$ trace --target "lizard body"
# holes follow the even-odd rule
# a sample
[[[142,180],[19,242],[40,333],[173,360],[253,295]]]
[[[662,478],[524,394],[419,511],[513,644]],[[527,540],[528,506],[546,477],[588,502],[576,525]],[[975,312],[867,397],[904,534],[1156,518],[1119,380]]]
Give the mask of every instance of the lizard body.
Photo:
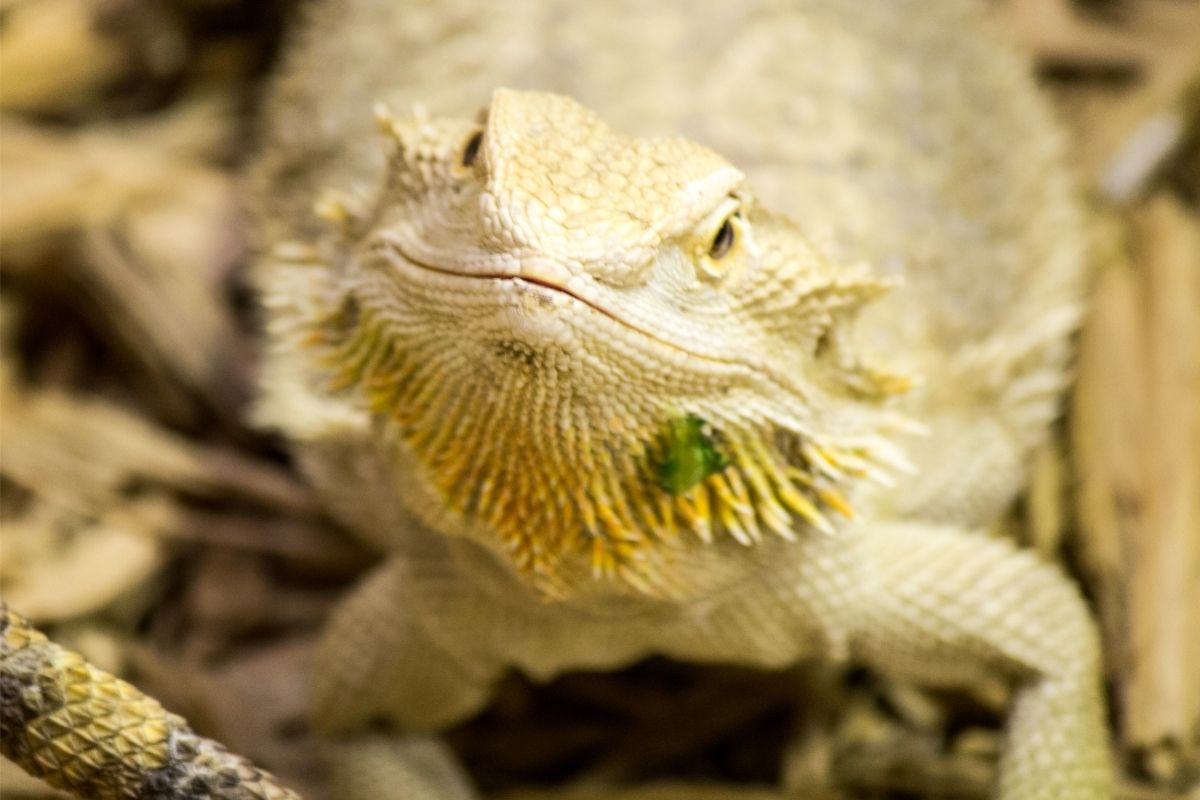
[[[273,335],[259,417],[288,434],[307,473],[344,521],[392,555],[334,617],[317,670],[317,718],[331,732],[348,732],[382,716],[408,732],[434,730],[479,709],[500,672],[513,666],[543,678],[567,669],[615,667],[654,652],[687,659],[779,666],[813,655],[865,660],[898,675],[946,685],[994,670],[1028,682],[1015,710],[998,794],[1005,799],[1110,796],[1095,633],[1076,591],[1050,566],[970,531],[993,521],[1020,488],[1024,458],[1056,413],[1084,278],[1085,225],[1062,156],[1062,138],[1032,87],[1023,58],[1005,48],[974,3],[812,2],[689,5],[516,3],[497,15],[470,3],[402,4],[341,0],[317,4],[273,87],[262,156],[254,170],[265,258],[259,272]],[[437,781],[414,796],[447,796]]]

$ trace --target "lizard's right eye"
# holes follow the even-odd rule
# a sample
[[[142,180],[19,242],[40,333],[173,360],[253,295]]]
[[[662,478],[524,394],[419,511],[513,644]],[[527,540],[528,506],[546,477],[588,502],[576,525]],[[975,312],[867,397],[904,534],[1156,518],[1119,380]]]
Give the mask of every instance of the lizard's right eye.
[[[461,161],[463,167],[472,167],[476,160],[483,141],[483,130],[478,130],[467,141],[462,152]]]

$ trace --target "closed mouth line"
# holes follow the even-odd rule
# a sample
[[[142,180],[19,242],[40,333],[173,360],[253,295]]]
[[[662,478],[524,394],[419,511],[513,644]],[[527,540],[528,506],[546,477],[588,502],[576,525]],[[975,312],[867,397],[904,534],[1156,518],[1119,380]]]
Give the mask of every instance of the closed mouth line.
[[[471,274],[431,264],[415,258],[407,252],[394,240],[388,240],[383,243],[386,248],[400,257],[407,263],[424,270],[447,276],[469,280],[505,281],[536,286],[568,297],[590,308],[620,325],[636,333],[646,337],[662,345],[684,353],[690,357],[728,366],[738,363],[709,355],[696,353],[664,339],[655,333],[632,323],[622,318],[596,302],[582,296],[559,284],[533,276],[490,273]]]

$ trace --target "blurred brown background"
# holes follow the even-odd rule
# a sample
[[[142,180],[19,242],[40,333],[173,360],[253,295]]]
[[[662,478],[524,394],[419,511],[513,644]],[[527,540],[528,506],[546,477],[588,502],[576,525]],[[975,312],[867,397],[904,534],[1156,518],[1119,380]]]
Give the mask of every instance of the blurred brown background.
[[[0,0],[0,591],[15,608],[101,665],[130,677],[200,729],[272,768],[313,798],[320,797],[320,768],[304,720],[306,659],[323,617],[372,557],[323,520],[278,443],[245,423],[257,345],[253,301],[243,281],[248,244],[240,219],[237,169],[253,142],[253,116],[264,73],[298,4],[284,0]],[[1123,798],[1200,797],[1200,1],[1185,0],[991,0],[996,15],[1036,60],[1039,75],[1075,138],[1074,157],[1098,215],[1093,312],[1080,338],[1078,384],[1057,439],[1037,454],[1031,490],[997,535],[1012,535],[1061,563],[1082,581],[1103,627]],[[814,665],[775,675],[652,661],[613,676],[572,675],[540,687],[514,676],[488,711],[450,735],[484,789],[592,787],[665,778],[783,786],[815,796],[984,798],[992,772],[1008,687],[985,684],[960,693],[932,693]],[[0,771],[5,798],[50,796],[7,763]]]

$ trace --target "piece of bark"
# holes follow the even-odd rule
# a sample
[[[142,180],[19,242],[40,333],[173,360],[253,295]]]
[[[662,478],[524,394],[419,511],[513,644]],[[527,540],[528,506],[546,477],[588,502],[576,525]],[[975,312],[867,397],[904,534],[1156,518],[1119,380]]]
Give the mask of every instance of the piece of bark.
[[[994,9],[1002,23],[1043,65],[1065,65],[1078,70],[1107,72],[1132,69],[1145,58],[1148,45],[1123,34],[1121,30],[1087,18],[1068,0],[1005,0]]]
[[[88,99],[101,88],[113,82],[130,69],[131,60],[118,38],[101,32],[96,25],[97,4],[88,0],[40,0],[36,2],[14,3],[5,10],[6,18],[0,36],[0,72],[5,78],[0,84],[0,108],[7,110],[45,111],[62,109]]]
[[[1058,435],[1054,435],[1041,445],[1034,454],[1031,478],[1026,499],[1027,523],[1025,533],[1030,546],[1046,559],[1052,561],[1058,559],[1065,528],[1064,510],[1065,456],[1062,443]]]
[[[1145,0],[1125,18],[1123,30],[1126,39],[1137,44],[1142,55],[1138,70],[1130,80],[1071,84],[1062,99],[1075,135],[1071,156],[1084,176],[1109,200],[1123,205],[1141,198],[1157,170],[1183,141],[1188,125],[1188,98],[1200,75],[1200,4]]]
[[[60,622],[96,612],[155,577],[164,566],[166,554],[160,538],[162,531],[176,521],[178,511],[164,497],[142,497],[103,511],[100,516],[79,513],[43,502],[33,512],[11,522],[0,523],[0,540],[3,544],[3,558],[0,562],[0,580],[6,600],[28,617],[42,623]]]
[[[109,506],[125,493],[138,491],[140,483],[162,486],[193,496],[249,503],[302,516],[316,515],[316,502],[307,489],[281,469],[242,451],[207,446],[167,430],[130,410],[99,398],[53,390],[21,390],[0,379],[0,396],[4,402],[5,446],[0,452],[0,470],[21,484],[66,507],[89,508]]]
[[[1138,251],[1145,274],[1146,362],[1147,371],[1146,498],[1143,535],[1128,542],[1131,570],[1129,587],[1131,670],[1125,689],[1128,739],[1136,745],[1189,741],[1200,718],[1200,560],[1200,420],[1200,230],[1194,218],[1171,199],[1163,195],[1134,216]]]
[[[0,220],[5,274],[16,278],[15,285],[53,298],[97,332],[106,349],[135,366],[124,381],[158,416],[182,427],[201,428],[207,419],[201,406],[216,411],[232,427],[250,392],[250,357],[228,299],[233,269],[243,255],[239,205],[232,177],[214,163],[225,151],[236,124],[227,99],[197,96],[176,104],[168,111],[131,121],[97,124],[70,131],[44,124],[6,118],[0,126],[5,143],[0,152],[0,199],[6,212]],[[53,323],[37,316],[38,302],[29,302],[31,321],[45,328]]]
[[[1071,401],[1070,428],[1075,477],[1075,513],[1080,532],[1078,552],[1083,575],[1094,599],[1102,630],[1107,664],[1118,685],[1125,685],[1130,668],[1125,644],[1129,630],[1126,588],[1128,577],[1125,548],[1128,542],[1142,537],[1145,487],[1142,446],[1146,421],[1144,390],[1146,383],[1144,317],[1136,275],[1127,263],[1117,263],[1100,276],[1090,304],[1090,312],[1080,337],[1077,381]]]

